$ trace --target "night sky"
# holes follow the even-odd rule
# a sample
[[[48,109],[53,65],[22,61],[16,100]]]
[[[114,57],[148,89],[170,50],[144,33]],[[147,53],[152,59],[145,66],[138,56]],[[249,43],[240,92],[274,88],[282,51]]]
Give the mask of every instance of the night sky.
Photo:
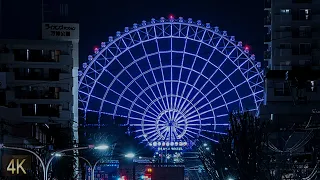
[[[234,0],[223,0],[219,1],[211,0],[204,0],[188,1],[174,0],[152,1],[142,0],[138,1],[130,0],[111,1],[105,0],[86,1],[72,0],[44,0],[47,5],[45,9],[52,12],[45,13],[46,22],[50,20],[66,22],[80,22],[80,62],[86,61],[88,54],[92,54],[94,45],[99,45],[101,41],[107,41],[109,35],[114,35],[117,30],[123,31],[125,26],[132,27],[132,23],[141,23],[142,20],[150,21],[151,18],[167,17],[170,13],[177,17],[192,18],[195,20],[202,20],[203,23],[210,22],[212,26],[219,26],[220,30],[224,30],[228,31],[228,35],[232,35],[236,36],[236,40],[240,41],[251,46],[252,53],[256,54],[258,60],[262,60],[264,47],[263,43],[264,33],[263,23],[264,13],[263,9],[264,5],[263,1],[257,0],[248,0],[244,1]],[[16,38],[35,39],[40,37],[41,25],[41,0],[34,1],[24,0],[3,0],[2,25],[3,26],[1,38]],[[59,17],[58,3],[69,3],[69,17]]]

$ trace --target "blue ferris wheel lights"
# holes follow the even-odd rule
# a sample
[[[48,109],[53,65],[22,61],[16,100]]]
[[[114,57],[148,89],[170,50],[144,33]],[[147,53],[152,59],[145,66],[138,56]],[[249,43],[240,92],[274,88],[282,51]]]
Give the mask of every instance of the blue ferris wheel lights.
[[[234,36],[228,36],[227,31],[220,31],[218,27],[211,28],[210,24],[199,21],[195,22],[190,18],[185,21],[182,17],[176,19],[168,17],[170,19],[160,18],[160,20],[152,19],[150,24],[143,20],[141,25],[134,24],[132,28],[125,28],[124,33],[117,32],[115,37],[109,37],[109,41],[101,44],[101,48],[94,49],[95,56],[88,56],[88,62],[84,63],[79,83],[79,99],[80,109],[84,111],[86,119],[89,113],[98,113],[98,125],[106,116],[123,117],[128,120],[128,125],[134,126],[138,138],[155,148],[165,148],[173,147],[186,148],[192,145],[194,140],[201,138],[217,142],[215,134],[225,134],[229,112],[236,109],[252,111],[258,114],[258,109],[263,99],[263,80],[260,62],[255,61],[254,55],[249,55],[249,50],[246,46],[242,47],[242,42],[236,42]]]

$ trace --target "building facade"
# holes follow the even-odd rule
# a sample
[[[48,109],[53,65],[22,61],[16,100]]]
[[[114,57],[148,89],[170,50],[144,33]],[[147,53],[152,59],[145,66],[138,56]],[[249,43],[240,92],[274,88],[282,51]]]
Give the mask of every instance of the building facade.
[[[264,43],[267,47],[264,56],[264,58],[268,65],[265,73],[266,77],[265,82],[265,102],[260,111],[261,118],[266,119],[271,119],[274,125],[273,132],[269,138],[269,150],[273,158],[270,164],[270,170],[276,179],[300,179],[314,173],[313,172],[319,154],[315,153],[319,150],[318,140],[319,134],[318,130],[320,117],[320,83],[320,0],[265,0],[265,12],[266,16],[264,20],[266,32]],[[284,154],[279,157],[279,153]]]
[[[52,145],[56,144],[52,130],[57,127],[64,129],[73,127],[77,117],[78,111],[73,108],[77,106],[77,94],[74,89],[77,88],[77,82],[74,84],[76,76],[74,76],[74,66],[73,43],[69,41],[37,40],[0,40],[0,107],[1,129],[6,131],[1,131],[1,142],[8,146],[22,147],[34,149],[38,147],[43,147],[38,151],[44,150],[46,151],[51,149]],[[72,144],[75,136],[69,130],[70,138],[70,144]],[[32,156],[33,161],[37,161]]]

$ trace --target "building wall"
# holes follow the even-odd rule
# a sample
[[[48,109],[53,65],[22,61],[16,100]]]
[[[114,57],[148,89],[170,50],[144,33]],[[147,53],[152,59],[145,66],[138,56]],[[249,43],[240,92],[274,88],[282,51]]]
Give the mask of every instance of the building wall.
[[[5,72],[5,76],[6,82],[6,86],[2,93],[5,92],[5,107],[9,109],[0,110],[2,117],[11,121],[24,122],[49,123],[60,123],[67,127],[73,119],[73,69],[72,46],[72,42],[59,42],[40,40],[31,41],[23,40],[0,40],[0,47],[7,49],[6,52],[0,53],[0,65]],[[14,111],[11,113],[7,112]]]
[[[294,102],[297,98],[298,91],[285,82],[286,71],[290,71],[298,67],[308,67],[313,70],[320,70],[320,0],[265,0],[265,11],[266,15],[265,20],[265,26],[266,32],[265,41],[266,49],[264,58],[268,65],[267,70],[269,74],[265,82],[266,99],[265,100],[266,107],[262,108],[261,114],[277,114],[292,113],[293,108],[285,110],[282,108],[290,107],[295,108]],[[308,87],[304,90],[303,95],[308,99],[308,105],[299,107],[294,113],[305,113],[308,118],[313,110],[319,108],[320,98],[320,85],[319,80],[311,81],[306,82]],[[306,76],[310,71],[302,73]]]
[[[268,147],[265,151],[269,152],[273,160],[268,162],[270,171],[276,179],[282,179],[289,176],[295,179],[301,179],[289,172],[295,171],[300,168],[300,174],[304,177],[310,175],[317,160],[318,143],[319,132],[315,129],[319,129],[320,91],[320,4],[320,0],[265,0],[265,13],[264,26],[266,30],[265,41],[266,49],[264,58],[268,65],[266,69],[265,90],[265,102],[260,111],[260,115],[262,119],[271,119],[273,123],[271,127],[271,132],[268,138]]]

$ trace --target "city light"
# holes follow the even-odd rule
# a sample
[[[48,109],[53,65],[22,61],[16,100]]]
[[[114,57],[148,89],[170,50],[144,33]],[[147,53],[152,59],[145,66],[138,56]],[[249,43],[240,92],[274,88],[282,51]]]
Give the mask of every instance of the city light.
[[[53,155],[56,157],[59,157],[64,156],[60,153],[54,153]]]
[[[99,150],[105,150],[109,149],[109,146],[105,145],[101,145],[94,147],[94,149]]]
[[[135,154],[133,153],[128,153],[124,156],[127,158],[134,158],[135,156]]]

